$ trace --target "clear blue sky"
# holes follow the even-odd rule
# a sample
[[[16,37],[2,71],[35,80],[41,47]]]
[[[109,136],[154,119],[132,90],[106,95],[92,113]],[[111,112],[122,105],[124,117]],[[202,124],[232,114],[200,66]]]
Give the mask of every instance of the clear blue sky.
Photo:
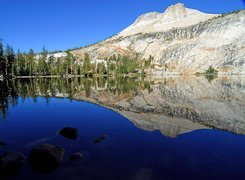
[[[70,48],[78,47],[90,44],[106,38],[120,31],[135,21],[138,16],[144,13],[154,11],[162,12],[170,5],[180,2],[184,3],[187,7],[197,9],[204,12],[211,13],[224,13],[239,9],[244,9],[245,5],[244,0],[0,0],[0,38],[3,39],[4,44],[8,43],[16,49],[19,48],[24,51],[32,48],[36,51],[40,51],[44,45],[50,50],[64,50]]]

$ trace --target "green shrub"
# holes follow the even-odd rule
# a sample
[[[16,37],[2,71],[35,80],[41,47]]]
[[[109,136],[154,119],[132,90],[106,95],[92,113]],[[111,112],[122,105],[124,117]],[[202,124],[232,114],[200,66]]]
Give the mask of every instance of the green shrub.
[[[205,73],[208,74],[218,74],[218,70],[214,69],[211,65],[208,70],[207,69]]]

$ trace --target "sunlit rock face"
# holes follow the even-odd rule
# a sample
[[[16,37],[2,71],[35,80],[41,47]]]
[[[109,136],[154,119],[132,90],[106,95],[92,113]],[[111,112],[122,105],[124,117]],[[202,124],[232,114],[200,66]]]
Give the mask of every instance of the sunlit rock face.
[[[161,32],[169,30],[173,28],[178,28],[185,27],[196,24],[202,21],[205,21],[218,15],[214,14],[206,14],[199,11],[187,8],[185,8],[184,4],[178,3],[167,8],[164,13],[156,13],[158,12],[147,13],[142,15],[130,26],[121,32],[118,36],[125,36],[123,37],[134,35],[140,33],[148,33]]]
[[[154,12],[142,15],[130,26],[116,35],[106,40],[91,46],[73,51],[74,54],[82,58],[85,53],[89,53],[93,60],[100,59],[106,59],[114,54],[126,55],[132,57],[138,57],[145,60],[151,56],[155,57],[152,63],[154,65],[153,69],[146,71],[148,73],[161,75],[162,74],[181,74],[190,74],[207,70],[209,66],[213,66],[214,68],[218,69],[220,74],[245,74],[245,68],[245,10],[224,15],[208,14],[192,9],[187,8],[181,3],[168,7],[164,13]]]
[[[104,106],[118,112],[127,118],[140,128],[151,131],[158,130],[170,137],[176,137],[180,134],[186,133],[198,129],[214,128],[228,131],[239,134],[245,134],[245,79],[241,77],[221,77],[209,82],[206,78],[187,77],[189,78],[177,77],[158,81],[157,80],[151,81],[150,88],[142,88],[124,93],[119,93],[107,90],[110,89],[105,83],[105,89],[96,87],[92,88],[90,95],[86,97],[84,93],[75,94],[74,98],[84,100]]]

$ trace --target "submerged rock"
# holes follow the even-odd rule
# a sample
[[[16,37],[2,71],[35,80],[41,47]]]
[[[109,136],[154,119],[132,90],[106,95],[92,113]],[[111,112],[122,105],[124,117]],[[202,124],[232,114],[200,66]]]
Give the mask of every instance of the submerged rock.
[[[2,141],[0,141],[0,146],[6,146],[8,144]]]
[[[7,174],[15,172],[19,170],[22,164],[25,159],[25,157],[22,153],[16,152],[6,152],[2,157],[1,155],[0,162],[0,174]]]
[[[37,147],[33,148],[30,154],[29,161],[31,165],[33,170],[42,173],[46,173],[53,172],[63,160],[64,152],[65,152],[63,148],[50,144],[44,144]]]
[[[107,136],[109,135],[100,135],[102,136],[98,136],[94,141],[94,143],[99,143],[109,137]]]
[[[79,153],[81,152],[77,152],[73,154],[70,158],[71,160],[75,160],[82,159],[83,158],[83,154]]]
[[[77,128],[67,127],[62,129],[59,131],[59,134],[63,136],[64,137],[68,138],[69,139],[76,140],[78,135],[78,129]]]

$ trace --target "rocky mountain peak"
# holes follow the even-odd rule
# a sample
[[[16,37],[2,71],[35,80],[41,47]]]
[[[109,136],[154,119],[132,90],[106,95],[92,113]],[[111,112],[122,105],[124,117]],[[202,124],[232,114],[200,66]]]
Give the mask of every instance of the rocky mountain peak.
[[[152,12],[141,15],[134,23],[120,33],[119,36],[129,36],[135,34],[142,33],[146,33],[161,32],[169,30],[173,28],[180,28],[190,26],[206,20],[216,16],[216,14],[206,14],[194,9],[187,8],[181,3],[177,3],[177,4],[169,6],[163,13],[156,12]]]
[[[176,4],[171,6],[170,6],[166,9],[163,15],[165,20],[169,20],[170,21],[175,20],[181,18],[183,18],[187,16],[187,10],[184,5],[185,4],[179,3]]]
[[[135,22],[136,23],[134,24],[139,23],[143,21],[151,21],[158,18],[161,13],[157,12],[149,12],[151,13],[147,13],[140,16],[139,17]]]

